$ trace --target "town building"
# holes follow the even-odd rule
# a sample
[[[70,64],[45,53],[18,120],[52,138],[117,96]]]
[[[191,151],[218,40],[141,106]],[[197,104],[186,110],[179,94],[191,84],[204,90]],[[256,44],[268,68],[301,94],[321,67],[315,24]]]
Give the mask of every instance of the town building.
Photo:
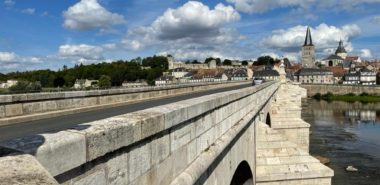
[[[7,80],[6,82],[0,83],[0,88],[8,88],[17,84],[18,82],[18,80]]]
[[[307,29],[305,41],[303,46],[302,47],[302,67],[305,68],[314,68],[315,66],[315,48],[312,42],[312,38],[310,28],[308,27]]]
[[[325,59],[321,61],[321,64],[325,66],[329,66],[329,67],[341,65],[343,66],[344,59],[340,56],[334,54],[332,55],[331,55]]]
[[[146,81],[142,81],[138,80],[133,82],[127,81],[126,81],[122,83],[122,87],[130,88],[135,87],[141,87],[148,86],[147,82]]]
[[[183,68],[177,68],[172,70],[171,75],[172,76],[178,79],[184,77],[185,75],[189,73],[190,72],[186,69],[182,67]]]
[[[333,72],[330,71],[325,69],[308,68],[304,68],[302,69],[301,69],[295,74],[298,82],[299,82],[303,84],[332,84],[334,83],[334,79]]]
[[[160,77],[155,80],[155,84],[156,86],[160,86],[169,85],[177,82],[175,78],[172,76],[162,76]]]
[[[370,70],[366,68],[363,68],[360,72],[360,83],[363,85],[376,85],[376,74],[375,72]]]
[[[266,81],[279,80],[280,75],[278,71],[275,70],[268,66],[263,70],[258,70],[254,72],[253,77],[255,79],[264,79]]]
[[[98,80],[94,80],[82,79],[76,79],[75,83],[74,84],[73,88],[78,89],[82,89],[90,87],[96,87],[98,83]]]

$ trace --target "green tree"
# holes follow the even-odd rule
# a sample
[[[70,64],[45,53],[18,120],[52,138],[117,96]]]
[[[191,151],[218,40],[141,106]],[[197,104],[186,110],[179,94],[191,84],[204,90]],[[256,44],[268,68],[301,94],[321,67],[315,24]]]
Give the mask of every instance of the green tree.
[[[106,75],[102,75],[99,79],[99,83],[98,84],[100,88],[110,88],[111,86],[111,77],[110,77]]]
[[[254,65],[272,65],[276,62],[275,61],[271,56],[262,56],[258,58],[256,62],[254,62]]]
[[[232,65],[232,61],[228,59],[226,59],[223,61],[223,65]]]
[[[245,66],[249,65],[248,64],[248,61],[244,60],[246,61],[242,61],[242,65]]]

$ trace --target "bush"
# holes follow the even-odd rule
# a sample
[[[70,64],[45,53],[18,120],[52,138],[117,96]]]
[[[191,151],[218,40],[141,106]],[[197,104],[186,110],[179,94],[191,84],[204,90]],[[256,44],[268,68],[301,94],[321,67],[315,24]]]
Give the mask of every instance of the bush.
[[[40,92],[42,90],[42,86],[41,86],[40,82],[32,82],[24,81],[20,81],[15,85],[10,87],[9,90],[12,93],[19,93],[36,92]]]
[[[361,96],[369,96],[371,95],[365,92],[364,92],[359,95]]]
[[[320,100],[321,100],[322,96],[321,93],[316,93],[314,96],[315,99]]]
[[[352,93],[347,93],[349,94],[345,94],[345,96],[356,96],[356,94]]]
[[[99,88],[110,88],[111,86],[111,79],[110,77],[106,75],[102,75],[99,79],[99,84],[98,82]]]

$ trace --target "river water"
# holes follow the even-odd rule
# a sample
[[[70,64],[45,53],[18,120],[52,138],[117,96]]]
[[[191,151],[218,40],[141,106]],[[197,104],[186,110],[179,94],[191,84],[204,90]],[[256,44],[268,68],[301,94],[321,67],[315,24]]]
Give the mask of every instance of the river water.
[[[341,102],[333,102],[319,101],[306,98],[303,102],[302,116],[304,120],[311,124],[310,147],[310,153],[313,155],[318,155],[329,158],[332,161],[327,165],[334,170],[335,174],[332,185],[380,185],[380,103],[374,104],[364,104],[357,102],[353,103]],[[346,172],[345,167],[352,165],[360,171],[357,172]]]

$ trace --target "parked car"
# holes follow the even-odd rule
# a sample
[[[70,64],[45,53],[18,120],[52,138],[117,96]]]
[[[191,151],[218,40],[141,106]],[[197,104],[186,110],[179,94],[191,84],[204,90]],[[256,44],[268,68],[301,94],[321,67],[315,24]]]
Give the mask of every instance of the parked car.
[[[253,87],[255,85],[259,85],[263,83],[264,83],[265,80],[262,78],[254,78],[252,83]]]

